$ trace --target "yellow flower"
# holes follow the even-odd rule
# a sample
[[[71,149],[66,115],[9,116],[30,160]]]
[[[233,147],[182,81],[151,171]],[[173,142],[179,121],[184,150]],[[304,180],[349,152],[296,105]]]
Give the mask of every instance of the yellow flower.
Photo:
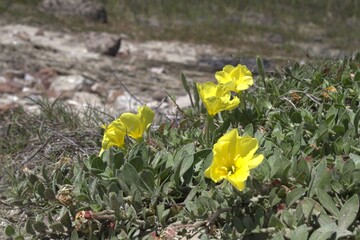
[[[234,187],[240,191],[244,190],[246,180],[250,174],[250,170],[258,166],[263,160],[264,156],[261,154],[254,154],[258,148],[258,143],[256,139],[247,136],[243,137],[238,135],[237,129],[233,129],[220,138],[213,148],[213,161],[209,168],[205,172],[205,177],[210,178],[215,182],[218,182],[225,179],[231,183]]]
[[[218,85],[214,83],[210,82],[208,82],[201,84],[197,84],[197,88],[200,96],[207,110],[209,115],[213,116],[219,112],[226,110],[231,110],[235,108],[235,107],[239,105],[240,101],[238,97],[233,97],[235,98],[231,99],[231,95],[228,89],[222,85]]]
[[[223,84],[224,85],[232,91],[238,93],[239,91],[248,89],[252,84],[253,86],[253,80],[251,71],[245,66],[240,64],[235,67],[230,65],[228,65],[224,66],[223,70],[221,71],[216,72],[215,77],[217,80],[219,84]]]
[[[124,139],[126,134],[126,130],[122,123],[117,119],[111,123],[107,126],[106,125],[104,126],[105,130],[102,142],[102,148],[99,154],[100,155],[106,150],[113,146],[122,147],[124,146]]]
[[[330,96],[328,93],[336,93],[337,91],[338,90],[334,87],[332,86],[328,86],[330,87],[327,87],[323,93],[322,92],[322,96],[326,99],[331,97]]]
[[[149,127],[152,122],[154,118],[155,113],[152,110],[152,109],[146,106],[145,106],[137,108],[139,109],[137,114],[129,113],[125,113],[120,116],[119,119],[125,128],[126,129],[126,133],[131,137],[135,139],[137,139],[141,138],[145,130]]]
[[[337,92],[337,90],[334,86],[330,86],[326,88],[326,91],[331,92]]]

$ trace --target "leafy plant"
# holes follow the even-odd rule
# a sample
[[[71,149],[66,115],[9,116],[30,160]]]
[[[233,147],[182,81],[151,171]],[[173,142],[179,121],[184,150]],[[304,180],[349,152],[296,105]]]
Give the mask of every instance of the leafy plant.
[[[260,58],[256,59],[260,76],[254,79],[254,85],[238,94],[240,105],[229,111],[221,111],[210,118],[201,103],[202,96],[198,94],[196,85],[187,81],[185,76],[180,77],[185,89],[191,97],[192,106],[181,111],[183,116],[177,121],[155,123],[143,138],[135,139],[126,136],[124,146],[106,148],[99,157],[100,147],[89,156],[75,157],[57,155],[56,163],[33,166],[11,173],[8,180],[13,187],[7,191],[7,202],[24,207],[31,206],[27,211],[27,220],[19,235],[31,235],[34,239],[48,237],[59,238],[63,237],[96,239],[117,238],[131,238],[166,239],[175,237],[269,239],[327,239],[354,238],[359,236],[360,153],[359,138],[360,54],[355,54],[353,58],[345,58],[341,60],[317,61],[301,65],[297,63],[271,75],[267,74]],[[214,158],[213,144],[221,140],[232,129],[237,129],[242,137],[258,142],[259,152],[265,156],[261,164],[251,172],[243,191],[238,191],[227,181],[214,182],[204,176],[204,171],[211,166]],[[9,225],[5,233],[10,237],[17,235],[16,229]],[[227,169],[229,177],[220,176],[230,180],[233,169]],[[47,119],[57,116],[46,112]],[[65,118],[56,119],[65,123]]]

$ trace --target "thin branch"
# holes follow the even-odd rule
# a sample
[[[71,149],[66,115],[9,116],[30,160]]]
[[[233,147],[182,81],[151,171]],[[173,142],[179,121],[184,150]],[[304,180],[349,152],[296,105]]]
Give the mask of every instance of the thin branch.
[[[22,161],[19,167],[19,169],[29,162],[30,161],[45,147],[50,141],[52,137],[51,135],[35,152],[31,155],[30,156],[29,158],[24,158],[26,159]]]
[[[297,110],[297,108],[292,101],[285,97],[280,98],[290,103],[293,107],[293,108]]]
[[[51,129],[48,130],[50,131],[57,135],[63,139],[67,141],[78,148],[82,153],[87,154],[87,152],[82,149],[81,146],[80,146],[76,143],[70,139],[55,131]]]
[[[129,90],[116,75],[114,72],[115,79],[116,78],[119,82],[120,84],[129,95],[136,101],[142,105],[144,105],[144,103],[132,94]]]
[[[232,207],[229,207],[225,208],[221,208],[219,209],[211,215],[210,215],[206,221],[207,222],[206,224],[207,228],[209,226],[216,220],[219,215],[225,212],[231,211],[234,208]]]

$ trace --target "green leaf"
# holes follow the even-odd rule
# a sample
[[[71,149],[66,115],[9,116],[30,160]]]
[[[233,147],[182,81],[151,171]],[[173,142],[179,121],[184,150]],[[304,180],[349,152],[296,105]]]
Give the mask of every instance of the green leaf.
[[[254,227],[254,223],[252,219],[253,218],[248,215],[246,215],[242,218],[242,222],[245,228],[248,229],[253,229]]]
[[[306,189],[302,188],[297,188],[293,190],[289,193],[288,194],[286,198],[286,202],[285,202],[287,206],[288,207],[289,207],[299,199],[303,196],[302,195],[306,192]]]
[[[180,172],[180,176],[183,176],[187,170],[188,171],[192,166],[194,161],[194,157],[193,153],[189,153],[189,155],[185,156],[182,162]]]
[[[324,212],[323,212],[319,214],[318,219],[318,223],[321,225],[319,226],[324,226],[326,225],[335,223],[335,220],[329,216]]]
[[[181,148],[175,155],[174,158],[174,178],[176,185],[179,185],[180,181],[181,178],[186,171],[192,167],[194,160],[194,145],[193,143],[189,143]]]
[[[110,192],[109,195],[109,201],[111,209],[112,209],[116,212],[119,212],[120,206],[119,198],[118,197],[116,193],[114,192]]]
[[[26,232],[32,235],[35,235],[36,233],[33,227],[33,223],[34,223],[33,219],[29,218],[28,219],[26,222],[25,227]]]
[[[307,240],[309,234],[307,229],[307,225],[304,224],[296,228],[295,229],[292,233],[291,238],[293,240]]]
[[[359,136],[359,128],[360,114],[360,110],[359,108],[354,117],[354,122],[355,132],[356,136]]]
[[[254,222],[257,226],[262,227],[264,223],[265,219],[265,213],[263,209],[259,207],[259,208],[256,209],[254,216]]]
[[[308,184],[310,177],[310,171],[309,167],[307,163],[304,159],[300,159],[296,165],[296,179],[301,183],[306,183]]]
[[[140,156],[136,156],[131,159],[129,161],[130,164],[133,165],[137,172],[143,171],[142,170],[144,166],[144,162],[143,160]]]
[[[55,199],[55,195],[54,191],[50,188],[46,188],[44,192],[44,198],[47,200],[53,200]]]
[[[44,222],[40,221],[36,221],[33,225],[33,226],[35,230],[36,231],[43,234],[47,233],[48,228],[46,224]]]
[[[327,187],[330,188],[330,182],[332,177],[327,169],[327,163],[326,159],[322,159],[316,168],[316,171],[312,173],[312,178],[313,176],[311,187],[309,192],[309,196],[312,197],[315,192],[316,187],[317,188],[326,189]]]
[[[281,198],[279,198],[277,193],[275,192],[277,192],[277,188],[273,188],[270,192],[269,194],[269,198],[270,204],[271,207],[276,205],[277,204],[281,201]]]
[[[113,164],[113,167],[116,169],[120,169],[123,165],[125,161],[124,153],[123,152],[119,152],[115,154],[114,155],[112,160]]]
[[[194,104],[196,107],[196,108],[200,110],[200,98],[196,85],[196,83],[193,83],[192,86],[193,91],[194,95]]]
[[[290,117],[290,118],[294,124],[295,123],[300,124],[302,122],[302,118],[301,113],[297,111],[297,112],[292,113]]]
[[[349,156],[351,160],[355,163],[355,167],[356,169],[360,169],[360,156],[352,153],[350,153]]]
[[[275,240],[284,240],[284,237],[280,234],[282,233],[276,233],[274,237],[270,239]]]
[[[359,210],[359,200],[358,195],[354,194],[348,201],[347,200],[339,212],[338,225],[340,228],[347,229],[354,221],[355,220]]]
[[[65,227],[70,228],[72,225],[72,221],[69,213],[67,209],[65,208],[67,207],[63,207],[61,211],[62,215],[60,213],[61,218],[60,216],[60,221]]]
[[[133,198],[132,205],[137,212],[141,212],[143,209],[143,204],[142,197],[139,190],[134,188],[132,189],[132,194]]]
[[[296,129],[294,135],[294,143],[292,149],[292,155],[296,155],[299,151],[301,147],[302,139],[303,128],[302,125],[299,125]]]
[[[343,239],[344,237],[348,237],[353,236],[353,233],[351,231],[338,227],[336,227],[336,238],[339,239]],[[351,239],[350,237],[349,239]]]
[[[38,194],[42,197],[44,197],[44,195],[45,187],[43,183],[39,182],[37,182],[35,186],[36,186],[36,190]]]
[[[130,187],[134,184],[138,186],[139,184],[139,177],[136,170],[133,165],[129,164],[131,163],[126,163],[125,162],[123,171],[124,179],[128,186]]]
[[[330,238],[335,232],[336,225],[334,224],[330,224],[323,227],[321,227],[314,231],[311,235],[309,240],[326,240],[330,239]]]
[[[194,103],[192,97],[192,95],[190,91],[190,87],[185,75],[182,72],[180,78],[181,78],[182,84],[185,90],[188,94],[190,99],[191,105],[193,107],[194,107]]]
[[[98,157],[96,157],[92,159],[91,164],[91,168],[94,170],[98,170],[100,172],[104,171],[106,167],[107,163],[102,160],[102,158]]]
[[[64,227],[61,223],[57,222],[54,223],[49,226],[53,231],[58,232],[65,232],[66,229]]]
[[[257,56],[256,59],[256,63],[259,74],[259,75],[261,78],[264,85],[264,88],[266,88],[265,75],[265,70],[263,62],[261,58],[262,57]]]
[[[153,193],[155,186],[155,179],[153,171],[152,171],[148,169],[144,169],[140,174],[139,178],[140,178],[141,185],[143,186],[144,190],[148,191],[149,193]]]
[[[327,210],[337,218],[339,215],[339,211],[332,199],[327,193],[327,192],[323,190],[318,188],[317,190],[316,188],[317,195],[319,200],[323,207]]]
[[[290,227],[297,226],[294,223],[295,220],[294,217],[293,213],[286,209],[284,209],[283,211],[282,209],[280,220],[286,225]]]
[[[310,198],[305,197],[301,202],[302,209],[304,214],[307,220],[308,219],[309,219],[311,215],[315,214],[316,215],[321,213],[325,211],[324,210],[320,204],[314,200]]]
[[[15,235],[16,231],[15,233],[15,229],[12,225],[8,225],[5,229],[5,234],[9,237],[10,237],[14,235]]]
[[[253,136],[254,132],[254,128],[252,123],[248,124],[244,129],[243,132],[243,136]]]
[[[71,234],[70,239],[71,240],[79,240],[80,238],[79,237],[76,229],[74,229]]]
[[[284,225],[275,215],[272,215],[269,221],[269,227],[275,227],[275,228],[280,230],[281,229],[285,226]]]

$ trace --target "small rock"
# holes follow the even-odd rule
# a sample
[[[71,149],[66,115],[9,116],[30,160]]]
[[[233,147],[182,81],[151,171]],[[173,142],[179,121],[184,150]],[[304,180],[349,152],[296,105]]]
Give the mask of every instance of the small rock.
[[[99,106],[101,105],[101,101],[99,97],[96,95],[91,93],[85,92],[76,92],[75,94],[74,92],[73,100],[83,105],[94,106]]]
[[[57,16],[82,16],[89,20],[94,21],[105,23],[107,22],[107,14],[104,6],[100,3],[90,0],[43,0],[39,7],[42,11],[55,14]]]
[[[25,82],[34,82],[35,80],[34,76],[30,74],[26,73],[25,72],[24,78]]]
[[[12,109],[19,107],[19,104],[17,103],[19,99],[17,96],[10,95],[4,94],[0,99],[0,114],[4,114],[5,113]]]
[[[8,70],[3,73],[5,78],[9,80],[13,80],[15,78],[24,78],[25,74],[24,71],[20,70]]]
[[[23,88],[22,84],[20,84],[17,82],[12,81],[8,81],[4,83],[0,83],[0,93],[16,94],[17,93],[21,92],[22,88]]]
[[[115,102],[112,104],[115,110],[119,111],[117,112],[128,111],[136,111],[139,106],[141,106],[141,103],[140,103],[133,98],[128,93],[124,93],[116,98]]]
[[[45,35],[45,31],[44,28],[39,28],[35,33],[36,36],[44,36]]]
[[[6,83],[8,81],[5,77],[1,76],[0,77],[0,83]]]
[[[192,106],[191,105],[191,103],[190,99],[188,95],[184,95],[186,96],[182,96],[176,97],[176,102],[177,106],[178,106],[182,109],[188,107]]]
[[[120,90],[110,90],[108,98],[106,102],[107,103],[109,103],[110,104],[115,102],[118,97],[124,95],[124,92]]]
[[[39,70],[37,74],[37,77],[39,77],[41,81],[41,84],[46,88],[44,89],[49,89],[51,83],[50,79],[56,76],[57,76],[57,72],[53,69],[51,68],[47,68],[47,67]]]
[[[47,90],[46,92],[46,96],[51,99],[61,98],[59,99],[64,100],[65,100],[73,98],[74,94],[74,92],[72,91],[65,91],[59,92],[55,90]]]
[[[154,100],[161,101],[168,96],[167,95],[164,91],[157,90],[159,91],[155,91],[152,95],[152,97]]]
[[[105,84],[96,83],[91,86],[91,91],[100,95],[101,96],[106,96],[108,94],[108,90],[107,89],[104,85]]]
[[[119,50],[121,43],[121,37],[117,35],[107,33],[103,32],[91,32],[86,34],[85,39],[86,37],[85,43],[87,50],[93,52],[99,53],[105,55],[112,56],[116,56]]]
[[[150,68],[150,72],[157,74],[161,74],[165,72],[165,68],[162,66],[158,67],[154,67]]]
[[[67,76],[58,76],[53,79],[50,86],[50,90],[54,90],[58,92],[69,91],[77,91],[81,90],[84,84],[86,79],[83,76],[79,75],[71,75]]]
[[[19,105],[17,103],[11,102],[12,103],[0,104],[0,114],[4,114],[8,112],[9,110],[14,109],[19,107]]]
[[[30,42],[31,39],[30,38],[29,34],[27,32],[23,31],[21,32],[17,32],[15,35],[17,38],[21,40],[26,42]]]

